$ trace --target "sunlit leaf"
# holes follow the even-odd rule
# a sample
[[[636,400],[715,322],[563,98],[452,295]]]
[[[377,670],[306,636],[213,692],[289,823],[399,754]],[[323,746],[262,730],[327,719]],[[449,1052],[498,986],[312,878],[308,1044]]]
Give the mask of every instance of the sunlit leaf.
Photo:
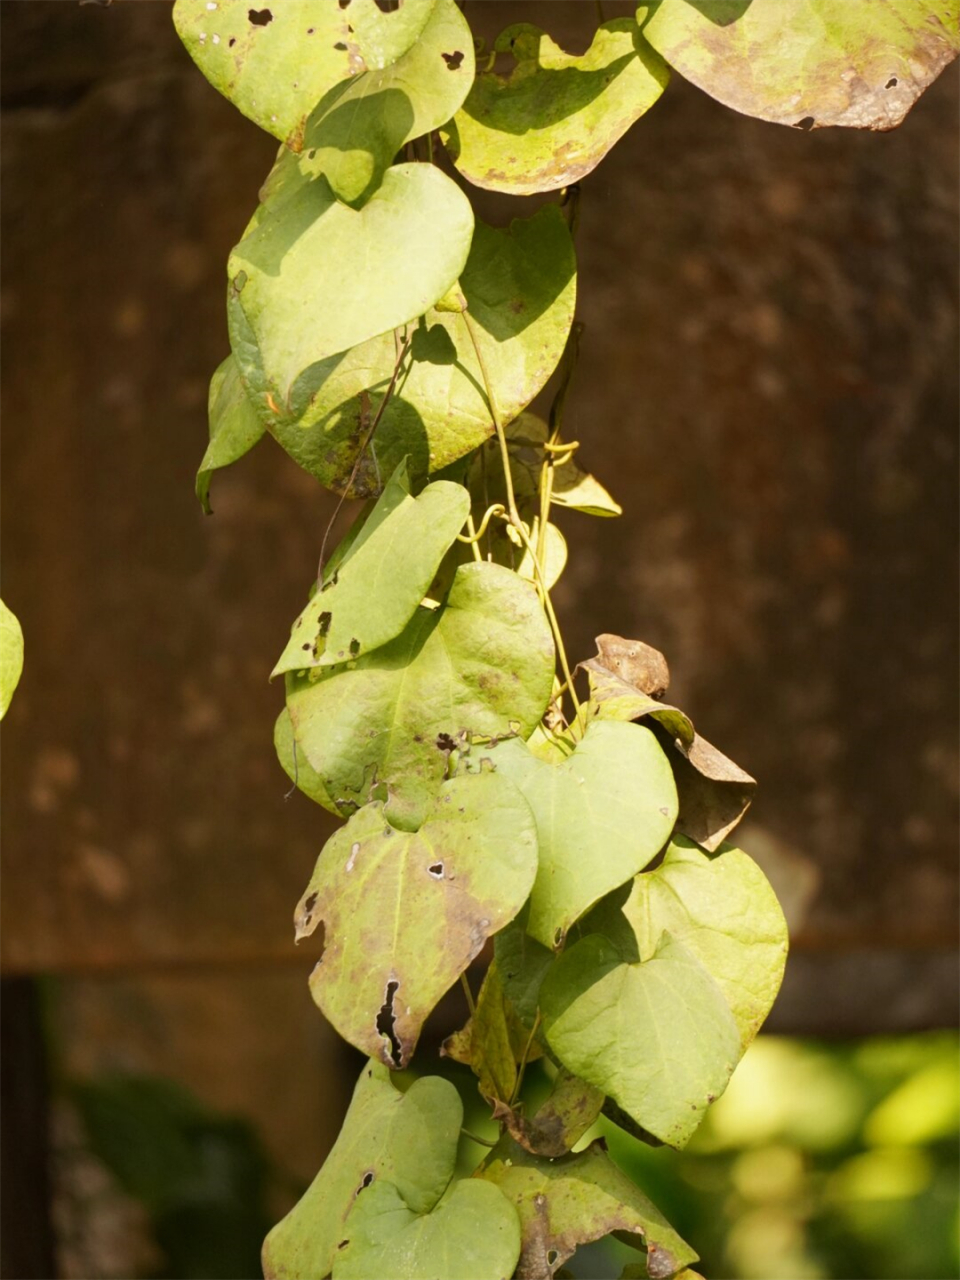
[[[728,845],[711,858],[687,838],[677,837],[670,843],[660,866],[636,876],[629,895],[619,908],[635,936],[639,961],[654,957],[665,930],[699,960],[724,994],[740,1030],[742,1050],[751,1042],[771,1008],[781,983],[787,952],[787,927],[773,889],[755,862],[744,851]],[[619,909],[606,901],[584,923],[584,929],[612,935],[611,914]]]
[[[616,1231],[626,1233],[632,1244],[646,1249],[646,1275],[652,1278],[670,1277],[698,1257],[646,1197],[609,1158],[601,1141],[595,1142],[582,1152],[548,1160],[530,1154],[508,1138],[503,1138],[476,1176],[497,1184],[516,1208],[523,1228],[523,1242],[518,1277],[550,1277],[581,1246]]]
[[[359,211],[339,202],[323,176],[302,184],[288,198],[263,204],[228,261],[231,344],[250,390],[273,401],[278,413],[288,411],[292,386],[309,366],[419,317],[450,288],[465,266],[473,232],[473,214],[468,200],[440,169],[427,164],[402,164],[389,168],[377,190]]]
[[[0,599],[0,719],[5,715],[22,673],[24,650],[24,642],[22,630],[18,619],[8,607]]]
[[[579,664],[588,674],[591,698],[587,716],[627,721],[648,717],[662,724],[672,738],[688,745],[692,743],[695,735],[693,725],[687,716],[677,708],[659,700],[669,684],[669,673],[665,658],[659,651],[639,641],[630,641],[616,635],[604,634],[596,638],[598,655]]]
[[[301,791],[323,807],[336,813],[337,809],[330,798],[322,781],[312,768],[302,750],[296,745],[293,728],[288,710],[285,706],[276,720],[274,730],[274,746],[279,762],[289,778]]]
[[[522,741],[508,740],[489,752],[498,771],[517,783],[536,815],[540,854],[527,927],[532,936],[546,946],[559,947],[571,925],[604,895],[631,878],[664,847],[676,819],[676,791],[668,761],[652,733],[639,725],[597,721],[591,724],[572,755],[553,764],[535,757]]]
[[[206,514],[212,514],[209,498],[212,471],[225,467],[245,455],[262,437],[265,430],[249,399],[234,358],[230,355],[215,371],[211,380],[208,401],[209,433],[210,438],[196,477],[196,493]]]
[[[235,350],[242,350],[243,373],[257,408],[268,428],[296,462],[330,488],[365,496],[380,491],[383,477],[406,455],[415,478],[437,471],[476,448],[494,432],[484,380],[466,318],[459,311],[428,309],[418,325],[408,329],[413,344],[370,446],[363,448],[395,369],[400,348],[394,333],[386,333],[313,365],[294,387],[288,404],[264,378],[260,353],[238,317],[231,330]],[[531,217],[497,229],[477,221],[469,257],[458,282],[499,414],[504,422],[513,419],[541,390],[560,359],[573,319],[576,291],[575,256],[569,231],[560,210],[549,204]],[[409,267],[419,271],[422,254],[410,247]]]
[[[600,934],[589,934],[563,952],[545,975],[539,996],[547,1042],[560,1061],[572,1072],[605,1092],[640,1126],[670,1146],[682,1147],[698,1126],[708,1105],[724,1091],[741,1051],[741,1034],[722,991],[693,953],[665,932],[653,956],[644,961],[627,959],[615,943]]]
[[[462,735],[529,734],[538,723],[551,694],[555,653],[549,627],[533,587],[500,566],[482,563],[459,568],[445,603],[438,609],[420,608],[398,638],[346,666],[315,671],[308,677],[287,676],[287,701],[297,742],[341,813],[347,814],[370,800],[384,799],[391,822],[415,829],[431,801]]]
[[[523,796],[502,777],[486,772],[444,782],[417,832],[404,832],[389,825],[380,801],[364,807],[327,842],[294,917],[299,940],[324,922],[325,951],[309,982],[315,1001],[338,1032],[362,1051],[394,1067],[408,1064],[425,1018],[490,937],[516,915],[528,895],[537,868],[536,826]]]
[[[502,1117],[509,1133],[524,1149],[532,1154],[553,1158],[565,1155],[599,1117],[605,1098],[603,1092],[560,1067],[551,1095],[529,1120],[518,1110],[510,1110]]]
[[[301,152],[282,151],[261,196],[265,198],[289,184],[295,173],[309,178],[323,173],[338,198],[348,203],[360,203],[376,189],[390,164],[407,141],[432,133],[453,116],[469,91],[474,75],[474,52],[471,31],[453,0],[437,0],[421,35],[403,55],[382,70],[368,70],[332,88],[320,101],[307,120]]]
[[[520,1228],[517,1213],[502,1192],[491,1183],[466,1178],[453,1184],[440,1202],[428,1213],[417,1213],[408,1206],[397,1188],[386,1182],[375,1183],[355,1204],[345,1226],[347,1241],[334,1260],[333,1280],[485,1280],[503,1280],[512,1275],[520,1252]]]
[[[385,1180],[395,1187],[416,1212],[427,1212],[441,1197],[453,1176],[463,1107],[454,1086],[439,1077],[420,1077],[404,1094],[396,1088],[386,1067],[370,1061],[361,1073],[339,1136],[325,1163],[300,1201],[269,1234],[263,1248],[263,1263],[266,1280],[315,1280],[328,1275],[344,1235],[344,1225],[355,1200],[377,1181]]]
[[[479,73],[470,94],[456,117],[447,143],[458,169],[475,185],[514,194],[528,194],[569,186],[591,172],[628,128],[656,102],[668,80],[669,70],[640,38],[635,21],[626,17],[602,24],[587,52],[581,56],[567,55],[546,34],[528,23],[509,27],[495,40],[495,51],[512,54],[517,64],[508,78],[490,70]]]
[[[917,98],[960,51],[960,9],[956,0],[758,0],[657,0],[642,4],[637,12],[644,36],[677,71],[713,97],[740,112],[774,122],[808,128],[836,125],[887,130],[899,124]]]
[[[315,0],[267,0],[262,5],[245,0],[176,0],[173,13],[175,27],[189,53],[209,82],[251,119],[296,150],[300,148],[305,121],[321,97],[337,83],[365,72],[382,69],[400,57],[421,35],[434,7],[434,0],[408,0],[393,8],[373,0],[350,0],[349,5]]]
[[[467,492],[462,486],[441,480],[427,486],[416,499],[410,495],[405,464],[401,464],[344,558],[320,591],[316,592],[292,628],[291,637],[272,673],[273,677],[288,671],[335,665],[367,653],[395,638],[410,620],[429,588],[441,559],[463,525],[470,504]]]

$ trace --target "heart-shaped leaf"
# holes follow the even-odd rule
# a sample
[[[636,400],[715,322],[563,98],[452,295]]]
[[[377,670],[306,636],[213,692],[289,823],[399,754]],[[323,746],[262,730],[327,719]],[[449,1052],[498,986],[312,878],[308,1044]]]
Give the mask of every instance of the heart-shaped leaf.
[[[284,412],[294,382],[310,365],[417,318],[447,292],[465,266],[473,232],[473,214],[468,200],[451,179],[428,164],[399,164],[388,170],[379,188],[359,211],[340,203],[324,177],[302,182],[287,198],[262,204],[243,240],[232,251],[228,264],[230,287],[228,298],[231,344],[249,387],[272,400],[278,413]]]
[[[390,821],[413,830],[420,823],[445,773],[451,751],[469,744],[470,735],[529,734],[541,718],[550,696],[554,671],[554,647],[549,627],[534,588],[501,566],[475,562],[460,568],[440,609],[420,608],[397,639],[343,667],[319,670],[306,677],[287,676],[287,702],[297,743],[333,800],[335,810],[345,815],[372,799],[385,800]]]
[[[324,1165],[300,1201],[269,1234],[263,1248],[263,1268],[267,1280],[310,1280],[329,1275],[344,1234],[344,1225],[356,1199],[376,1181],[386,1180],[398,1190],[415,1212],[428,1212],[443,1194],[453,1177],[463,1112],[459,1095],[451,1083],[438,1077],[421,1077],[404,1094],[395,1087],[389,1070],[376,1062],[369,1062],[362,1071],[339,1136]]]
[[[208,398],[209,442],[196,477],[196,494],[206,514],[213,514],[208,497],[213,471],[229,465],[249,452],[263,435],[265,430],[249,399],[234,358],[230,355],[217,369],[212,376]]]
[[[513,1274],[520,1252],[520,1228],[517,1213],[502,1192],[490,1182],[467,1178],[454,1183],[437,1206],[427,1213],[416,1213],[407,1204],[397,1188],[386,1182],[375,1183],[355,1204],[345,1225],[346,1241],[334,1260],[333,1280],[456,1280],[505,1280]]]
[[[960,51],[960,16],[956,0],[886,0],[879,4],[854,0],[677,0],[641,4],[637,14],[645,37],[676,70],[711,96],[740,112],[774,122],[806,128],[834,125],[891,130],[901,122],[915,101]]]
[[[543,980],[539,995],[545,1035],[551,1050],[570,1071],[607,1093],[639,1126],[671,1146],[682,1147],[697,1127],[707,1106],[724,1091],[741,1051],[741,1035],[723,992],[693,953],[665,932],[654,954],[647,960],[627,960],[612,940],[598,934],[587,935],[559,956]]]
[[[484,370],[503,422],[512,420],[542,389],[561,356],[572,323],[576,292],[575,257],[570,233],[558,207],[549,204],[528,219],[513,221],[508,228],[492,228],[478,221],[458,289],[466,301],[471,330],[461,312],[429,308],[412,336],[412,345],[387,406],[382,403],[396,366],[398,347],[393,333],[386,333],[315,364],[294,386],[289,405],[265,377],[256,343],[243,340],[243,324],[233,323],[232,337],[251,396],[268,429],[299,465],[333,489],[365,496],[380,491],[381,477],[407,455],[414,478],[437,471],[476,448],[494,432],[486,395]],[[371,423],[383,408],[373,447],[363,449]],[[473,341],[475,336],[484,363],[481,371]]]
[[[652,733],[641,726],[626,723],[594,721],[572,755],[554,764],[536,758],[522,742],[507,740],[490,753],[498,771],[517,783],[536,816],[540,854],[527,927],[531,935],[545,946],[561,946],[569,927],[603,896],[632,877],[662,849],[673,828],[677,811],[676,790],[668,761]]]
[[[188,52],[210,83],[252,120],[297,151],[300,147],[306,119],[322,96],[337,83],[367,71],[380,69],[395,61],[417,40],[431,16],[435,0],[408,0],[392,9],[374,0],[352,0],[348,5],[305,0],[267,0],[261,5],[239,0],[176,0],[173,13],[175,27]]]
[[[514,55],[517,65],[508,79],[492,71],[480,72],[462,109],[456,115],[446,143],[459,170],[475,185],[513,194],[527,194],[567,187],[591,172],[628,128],[656,102],[668,81],[669,70],[641,39],[635,21],[625,18],[601,24],[588,51],[581,56],[567,55],[540,29],[525,23],[509,27],[496,39],[495,51]]]
[[[616,1232],[627,1233],[632,1244],[646,1249],[646,1274],[653,1280],[671,1276],[697,1257],[648,1199],[611,1161],[601,1140],[581,1152],[549,1160],[533,1156],[508,1138],[503,1138],[476,1176],[497,1184],[519,1213],[523,1234],[522,1252],[517,1273],[518,1280],[541,1280],[554,1274],[579,1246]]]
[[[495,938],[495,957],[504,991],[525,1027],[532,1028],[537,1018],[541,985],[555,958],[552,948],[545,947],[530,936],[526,928],[529,915],[529,905]]]
[[[5,715],[22,673],[24,649],[23,633],[19,621],[14,613],[0,599],[0,720]]]
[[[428,485],[416,499],[410,495],[405,463],[400,465],[361,531],[321,591],[316,592],[292,628],[291,637],[272,674],[334,665],[368,653],[395,638],[404,629],[425,595],[445,553],[463,525],[470,505],[465,487],[443,480]]]
[[[642,962],[655,955],[662,935],[666,930],[700,961],[724,994],[740,1030],[742,1050],[747,1048],[771,1009],[782,980],[788,945],[786,922],[774,892],[757,864],[743,851],[727,844],[712,858],[691,841],[680,836],[671,842],[659,867],[636,876],[628,897],[619,908],[610,901],[601,904],[584,923],[584,929],[614,935],[617,931],[612,915],[620,910],[636,938],[637,956]]]
[[[369,70],[335,86],[321,99],[307,121],[301,152],[282,151],[262,193],[262,197],[289,185],[295,173],[310,178],[323,174],[339,199],[352,204],[362,203],[379,185],[384,173],[407,141],[432,133],[452,117],[463,101],[474,79],[474,52],[472,34],[454,0],[436,0],[429,18],[420,36],[402,56],[381,70]]]
[[[322,919],[325,927],[325,950],[309,981],[315,1001],[344,1038],[388,1066],[403,1067],[410,1060],[425,1018],[490,937],[518,913],[529,892],[537,867],[536,827],[521,793],[503,778],[489,772],[444,782],[418,832],[402,832],[388,824],[379,801],[364,807],[327,842],[295,915],[297,940],[313,932]]]

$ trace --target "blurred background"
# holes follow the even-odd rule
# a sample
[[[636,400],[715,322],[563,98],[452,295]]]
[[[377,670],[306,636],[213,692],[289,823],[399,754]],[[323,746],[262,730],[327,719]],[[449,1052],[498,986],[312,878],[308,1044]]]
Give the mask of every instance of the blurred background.
[[[957,281],[958,75],[954,65],[893,135],[793,131],[736,116],[678,79],[582,187],[579,315],[587,328],[566,417],[583,459],[626,508],[618,522],[566,515],[573,556],[556,594],[571,657],[589,657],[598,631],[645,639],[668,655],[672,700],[762,784],[738,839],[764,867],[786,906],[794,943],[783,993],[762,1036],[688,1152],[677,1155],[610,1134],[612,1152],[702,1253],[710,1280],[929,1280],[960,1275],[957,1200]],[[273,755],[272,726],[283,696],[266,679],[310,578],[333,502],[268,439],[212,483],[213,517],[202,516],[192,482],[205,446],[207,380],[227,351],[224,262],[254,206],[275,145],[210,88],[177,43],[166,0],[120,0],[113,4],[5,0],[0,6],[2,77],[3,596],[24,624],[26,669],[4,724],[2,959],[3,1277],[255,1277],[260,1237],[318,1168],[338,1129],[359,1065],[313,1009],[306,981],[316,950],[293,948],[292,911],[334,821],[289,786]],[[467,0],[467,19],[487,37],[514,20],[539,22],[573,52],[586,48],[597,20],[594,0]],[[615,1251],[589,1250],[576,1263],[582,1276],[619,1275]],[[454,999],[434,1018],[423,1059],[464,1015]],[[500,223],[532,210],[521,201],[482,197],[483,216]]]

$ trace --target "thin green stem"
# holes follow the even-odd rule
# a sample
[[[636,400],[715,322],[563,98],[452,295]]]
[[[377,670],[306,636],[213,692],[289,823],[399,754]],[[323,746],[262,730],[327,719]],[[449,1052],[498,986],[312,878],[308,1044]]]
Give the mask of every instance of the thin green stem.
[[[471,1017],[475,1015],[476,1010],[476,1006],[474,998],[466,973],[462,972],[460,975],[460,979],[468,1007],[469,1011]]]
[[[541,1015],[538,1007],[535,1019],[528,1036],[518,1068],[516,1082],[508,1105],[513,1106],[519,1097],[524,1075],[532,1044],[541,1020]]]
[[[479,1136],[462,1126],[460,1132],[472,1141],[478,1144],[491,1149],[497,1146],[496,1140],[490,1140]]]

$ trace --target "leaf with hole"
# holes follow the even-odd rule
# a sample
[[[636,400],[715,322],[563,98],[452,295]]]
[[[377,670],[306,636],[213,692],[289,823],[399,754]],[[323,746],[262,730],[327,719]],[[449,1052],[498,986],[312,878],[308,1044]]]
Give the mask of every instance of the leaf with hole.
[[[335,1258],[332,1280],[438,1280],[505,1280],[513,1274],[520,1252],[520,1226],[516,1211],[500,1190],[491,1183],[464,1178],[453,1183],[436,1206],[426,1213],[413,1210],[396,1187],[387,1182],[375,1183],[355,1204],[345,1226],[346,1242]]]
[[[960,51],[960,10],[955,0],[750,0],[659,0],[641,5],[637,15],[644,37],[680,74],[719,101],[742,113],[778,123],[806,128],[834,125],[883,130],[898,126],[919,96]]]
[[[590,933],[561,954],[546,975],[539,994],[547,1045],[567,1069],[607,1093],[640,1126],[670,1146],[683,1147],[699,1124],[708,1105],[724,1091],[741,1052],[741,1034],[723,992],[691,950],[664,932],[653,955],[642,962],[607,937]]]
[[[487,772],[444,782],[416,832],[401,831],[389,824],[380,801],[361,809],[327,842],[294,917],[298,941],[324,923],[325,950],[309,981],[314,999],[334,1027],[357,1048],[390,1066],[403,1067],[410,1061],[425,1018],[490,937],[517,915],[529,892],[537,868],[536,828],[528,806],[516,788],[498,775]]]
[[[474,75],[474,52],[472,35],[454,0],[436,0],[422,34],[401,57],[382,69],[371,69],[338,84],[322,97],[307,121],[300,153],[282,150],[261,197],[296,186],[298,177],[313,178],[322,173],[339,199],[350,204],[361,204],[380,185],[383,175],[406,142],[432,133],[453,116],[469,91]]]
[[[289,642],[273,670],[272,677],[290,671],[327,667],[348,661],[374,650],[396,637],[408,623],[428,590],[444,555],[463,525],[470,505],[466,488],[444,480],[430,484],[415,498],[410,494],[405,463],[401,463],[350,549],[321,590],[315,593],[293,626]]]
[[[559,947],[572,924],[603,896],[632,877],[662,849],[673,828],[677,810],[676,791],[668,761],[652,733],[640,725],[596,721],[590,725],[572,755],[554,764],[536,758],[524,743],[512,740],[501,743],[490,753],[498,772],[511,779],[521,789],[536,816],[540,854],[527,925],[529,933],[545,946]]]
[[[667,932],[699,960],[723,993],[740,1030],[742,1050],[750,1044],[771,1009],[782,980],[787,951],[787,927],[773,889],[755,862],[744,851],[727,844],[712,858],[691,841],[679,836],[669,844],[661,865],[638,875],[621,906],[608,899],[585,920],[583,929],[618,937],[623,923],[613,918],[620,912],[635,937],[637,958],[642,962],[655,955],[663,932]]]
[[[592,171],[630,126],[658,100],[669,78],[669,69],[641,39],[635,21],[625,17],[601,24],[588,51],[580,56],[566,54],[547,34],[524,22],[507,28],[495,41],[495,52],[512,54],[517,64],[508,78],[490,70],[479,73],[462,109],[456,115],[445,141],[458,169],[474,185],[518,195],[569,187]]]
[[[174,25],[189,54],[211,84],[253,121],[295,150],[299,150],[307,117],[324,94],[341,81],[386,67],[404,54],[423,32],[434,7],[434,0],[408,0],[392,9],[376,0],[349,0],[347,5],[328,0],[264,0],[176,0],[173,10]]]
[[[508,423],[540,392],[560,358],[573,320],[576,292],[575,255],[569,231],[560,210],[549,204],[528,219],[515,220],[505,229],[477,222],[466,265],[456,286],[468,305],[466,312],[429,307],[411,334],[411,347],[389,402],[382,405],[397,363],[398,343],[392,331],[317,362],[293,387],[289,405],[264,374],[261,353],[232,301],[232,336],[255,405],[267,427],[297,463],[330,488],[364,496],[380,491],[381,477],[407,455],[414,478],[437,471],[476,448],[494,432],[485,386],[488,379],[501,420]],[[371,424],[383,409],[372,447],[364,448]],[[482,370],[473,343],[475,337],[483,362]]]
[[[0,720],[5,715],[21,676],[23,666],[24,642],[21,626],[15,614],[0,599]]]
[[[549,1160],[532,1155],[505,1136],[484,1163],[476,1176],[497,1184],[517,1210],[522,1225],[523,1241],[517,1277],[535,1280],[552,1276],[579,1247],[614,1232],[624,1233],[631,1244],[646,1250],[646,1274],[653,1280],[671,1276],[697,1257],[648,1199],[610,1159],[601,1139],[580,1152]]]
[[[234,358],[230,355],[213,374],[208,397],[209,442],[196,477],[196,493],[206,515],[213,514],[208,497],[213,471],[227,466],[245,455],[263,436],[265,429],[251,404]]]
[[[470,735],[529,734],[539,722],[551,693],[555,659],[552,635],[533,586],[498,565],[473,563],[459,568],[446,599],[439,609],[420,608],[397,639],[343,667],[319,669],[305,676],[287,675],[287,702],[297,743],[342,814],[378,798],[387,802],[387,815],[396,825],[416,829],[446,773],[450,753],[469,743]]]
[[[443,1078],[426,1076],[416,1080],[405,1093],[397,1089],[387,1068],[376,1062],[368,1062],[362,1071],[337,1141],[306,1193],[266,1238],[263,1250],[263,1267],[266,1280],[313,1280],[330,1274],[351,1208],[377,1181],[389,1181],[416,1212],[427,1212],[442,1195],[453,1177],[463,1109],[455,1087]]]
[[[228,308],[232,348],[251,391],[271,400],[280,414],[288,407],[293,384],[311,365],[418,318],[450,288],[465,267],[473,232],[473,210],[454,182],[432,165],[400,164],[388,169],[380,186],[359,211],[339,202],[324,177],[306,181],[284,199],[262,204],[243,238],[230,254]]]

